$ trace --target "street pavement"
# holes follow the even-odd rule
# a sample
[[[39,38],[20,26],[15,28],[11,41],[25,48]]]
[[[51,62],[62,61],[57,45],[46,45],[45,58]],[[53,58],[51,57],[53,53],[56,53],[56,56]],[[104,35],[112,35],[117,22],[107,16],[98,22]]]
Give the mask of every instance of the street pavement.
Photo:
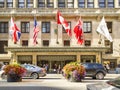
[[[43,77],[42,77],[39,79],[24,78],[23,77],[22,82],[8,82],[5,80],[0,79],[0,90],[86,90],[86,85],[89,84],[100,82],[104,82],[106,81],[117,77],[120,76],[120,74],[107,74],[104,80],[98,80],[92,79],[88,77],[87,77],[83,80],[81,81],[83,82],[70,82],[65,79],[61,74],[47,74],[47,76]]]

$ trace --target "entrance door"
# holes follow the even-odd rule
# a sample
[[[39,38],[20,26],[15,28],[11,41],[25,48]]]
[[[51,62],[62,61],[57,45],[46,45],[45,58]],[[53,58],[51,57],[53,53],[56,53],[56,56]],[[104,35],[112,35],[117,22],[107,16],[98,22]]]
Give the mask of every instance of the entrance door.
[[[96,55],[81,55],[81,63],[87,63],[85,62],[90,63],[96,62]]]

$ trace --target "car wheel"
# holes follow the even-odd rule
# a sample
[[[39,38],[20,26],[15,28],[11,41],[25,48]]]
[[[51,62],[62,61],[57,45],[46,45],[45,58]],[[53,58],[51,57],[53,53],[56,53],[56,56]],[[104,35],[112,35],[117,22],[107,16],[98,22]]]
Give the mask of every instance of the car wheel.
[[[39,77],[40,76],[36,73],[32,73],[31,76],[33,79],[38,79]]]
[[[98,80],[104,79],[104,74],[102,72],[98,72],[95,77],[97,78],[95,79],[100,79]]]
[[[7,79],[7,76],[4,72],[1,76],[2,79]]]

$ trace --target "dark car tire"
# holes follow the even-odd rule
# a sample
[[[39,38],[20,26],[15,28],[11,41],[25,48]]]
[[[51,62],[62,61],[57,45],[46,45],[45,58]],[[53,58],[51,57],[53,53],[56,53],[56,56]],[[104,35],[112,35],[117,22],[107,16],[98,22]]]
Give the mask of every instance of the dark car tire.
[[[95,76],[95,78],[100,80],[104,79],[104,75],[105,76],[102,72],[98,72]]]
[[[33,79],[38,79],[39,77],[38,73],[32,73],[31,76]]]

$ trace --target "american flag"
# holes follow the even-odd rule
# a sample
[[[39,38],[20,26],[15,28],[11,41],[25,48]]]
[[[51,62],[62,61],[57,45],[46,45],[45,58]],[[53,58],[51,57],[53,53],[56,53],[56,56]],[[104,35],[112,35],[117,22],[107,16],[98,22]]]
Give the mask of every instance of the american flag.
[[[33,38],[33,43],[34,45],[38,44],[37,39],[38,34],[39,30],[39,27],[38,27],[36,19],[34,19],[34,25]]]
[[[21,33],[17,26],[14,22],[12,17],[11,16],[10,28],[9,33],[10,31],[10,36],[11,36],[14,43],[14,44],[18,43],[16,42],[19,41],[21,36]]]

